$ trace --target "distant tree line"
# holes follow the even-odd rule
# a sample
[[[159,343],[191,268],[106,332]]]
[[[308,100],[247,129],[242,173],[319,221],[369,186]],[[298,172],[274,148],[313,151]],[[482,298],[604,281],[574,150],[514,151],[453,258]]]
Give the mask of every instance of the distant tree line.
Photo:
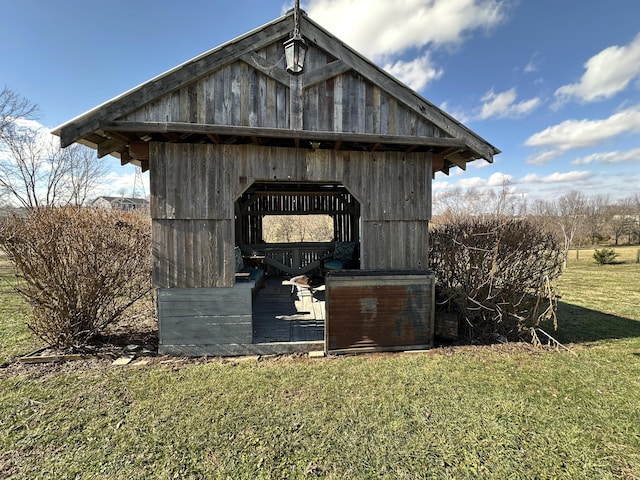
[[[269,215],[264,217],[263,222],[263,228],[264,242],[269,243],[314,242],[328,242],[332,241],[334,235],[332,218],[328,215]]]
[[[551,233],[560,241],[566,251],[570,248],[610,244],[615,245],[640,243],[640,194],[614,201],[607,195],[588,195],[576,190],[569,191],[555,198],[531,201],[526,198],[512,193],[506,183],[500,192],[472,189],[466,190],[458,189],[436,195],[433,202],[435,214],[433,220],[433,224],[442,224],[469,217],[482,218],[505,217],[526,219],[541,230]]]

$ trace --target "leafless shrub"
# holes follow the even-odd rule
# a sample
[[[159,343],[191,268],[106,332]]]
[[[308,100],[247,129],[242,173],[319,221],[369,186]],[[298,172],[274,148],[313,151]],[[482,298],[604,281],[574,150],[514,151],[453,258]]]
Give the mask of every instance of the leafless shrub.
[[[468,218],[437,227],[432,235],[432,265],[437,277],[437,289],[440,306],[458,314],[468,328],[468,333],[472,340],[484,342],[500,339],[516,340],[530,335],[531,329],[536,327],[542,320],[553,318],[555,322],[556,295],[553,283],[561,273],[562,255],[558,242],[550,235],[542,232],[526,221],[505,218],[481,219]]]
[[[52,346],[63,349],[78,349],[116,320],[138,300],[148,294],[151,288],[151,240],[149,219],[137,213],[71,207],[34,209],[25,219],[14,216],[5,220],[0,226],[0,245],[7,253],[15,269],[18,280],[16,287],[32,307],[33,314],[29,328],[39,337]]]

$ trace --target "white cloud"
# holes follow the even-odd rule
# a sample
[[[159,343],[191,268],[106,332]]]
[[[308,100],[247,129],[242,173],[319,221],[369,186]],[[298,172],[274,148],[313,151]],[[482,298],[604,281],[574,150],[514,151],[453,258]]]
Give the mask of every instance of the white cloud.
[[[513,176],[511,175],[505,174],[498,172],[491,174],[487,182],[487,186],[502,186],[506,183],[509,183],[513,181]]]
[[[624,90],[634,78],[640,78],[640,34],[638,34],[632,42],[625,46],[610,46],[589,59],[584,65],[585,71],[581,78],[578,82],[562,86],[556,90],[555,95],[560,103],[573,99],[585,102],[589,102],[609,98]]]
[[[520,117],[526,115],[535,109],[540,103],[540,98],[534,98],[527,100],[516,102],[517,95],[515,87],[504,92],[496,93],[492,90],[485,94],[481,100],[483,103],[479,119],[485,119],[493,117],[500,118],[509,118]]]
[[[428,83],[441,77],[443,73],[442,69],[435,67],[431,60],[428,52],[422,56],[407,62],[399,60],[384,66],[384,69],[396,77],[414,90],[420,90],[425,87]]]
[[[512,175],[497,172],[490,175],[489,178],[476,177],[464,178],[460,179],[454,184],[462,188],[498,187],[502,187],[506,183],[510,183],[514,180]],[[438,183],[439,182],[435,182],[434,185]]]
[[[385,0],[309,0],[304,8],[312,19],[328,29],[340,39],[366,56],[376,61],[383,60],[411,49],[459,44],[463,41],[466,34],[479,29],[491,29],[505,20],[506,1],[498,0],[406,0],[401,2]]]
[[[476,170],[492,167],[498,163],[499,163],[500,159],[496,158],[493,163],[488,162],[483,160],[478,160],[467,164],[467,168],[477,169]]]
[[[539,152],[532,155],[527,158],[526,163],[532,165],[543,165],[547,163],[561,155],[562,151],[552,150],[548,150],[546,151]]]
[[[572,189],[579,188],[592,194],[608,194],[613,199],[625,198],[635,195],[640,187],[640,175],[627,172],[623,175],[613,173],[603,176],[596,172],[580,170],[565,172],[557,172],[547,175],[527,174],[519,178],[498,173],[489,178],[475,177],[471,179],[465,179],[459,178],[454,180],[448,177],[436,178],[433,184],[434,193],[450,192],[459,189],[472,189],[500,191],[503,186],[501,180],[503,176],[509,180],[508,189],[510,194],[533,200],[538,199],[555,199],[564,192]]]
[[[618,112],[605,119],[589,120],[567,120],[556,125],[550,127],[529,137],[525,142],[525,146],[547,148],[542,152],[534,155],[528,159],[528,163],[537,164],[545,163],[550,160],[569,150],[593,146],[618,135],[633,133],[640,133],[640,105],[636,105],[627,109]]]
[[[573,160],[570,164],[577,165],[586,165],[594,163],[599,164],[613,164],[625,162],[640,162],[640,148],[636,148],[628,151],[617,151],[596,153]]]
[[[463,188],[476,188],[483,187],[487,186],[488,182],[487,180],[480,177],[472,177],[470,178],[463,178],[458,181],[458,185]]]
[[[538,71],[539,56],[539,52],[535,52],[530,59],[524,70],[525,73],[533,73],[537,71]]]
[[[582,181],[586,180],[592,177],[593,173],[589,171],[571,171],[563,173],[556,172],[546,176],[541,176],[537,174],[528,174],[521,178],[517,183],[562,183],[569,182],[567,183]]]
[[[442,110],[446,112],[454,118],[461,123],[465,124],[472,120],[472,117],[462,110],[461,109],[450,106],[448,102],[445,101],[438,107]]]

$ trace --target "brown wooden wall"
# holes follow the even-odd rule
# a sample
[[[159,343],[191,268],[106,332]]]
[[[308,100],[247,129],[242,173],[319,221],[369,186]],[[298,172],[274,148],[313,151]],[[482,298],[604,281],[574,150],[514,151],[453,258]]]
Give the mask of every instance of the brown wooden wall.
[[[428,267],[428,224],[431,214],[431,159],[428,153],[364,152],[296,149],[247,145],[207,145],[152,143],[150,156],[151,200],[154,240],[154,285],[159,288],[230,287],[233,283],[235,231],[234,202],[254,181],[342,182],[360,202],[362,227],[361,269],[419,269]]]

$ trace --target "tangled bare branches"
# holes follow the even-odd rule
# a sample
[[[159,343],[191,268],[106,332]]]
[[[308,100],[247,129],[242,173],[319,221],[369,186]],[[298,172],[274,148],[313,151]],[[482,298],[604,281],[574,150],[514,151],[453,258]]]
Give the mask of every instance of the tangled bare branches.
[[[560,247],[551,235],[543,233],[526,221],[502,218],[482,219],[470,218],[436,228],[432,235],[432,265],[437,277],[437,291],[441,307],[457,313],[468,329],[468,333],[472,340],[484,342],[499,338],[518,339],[528,335],[542,320],[553,319],[555,324],[556,295],[553,284],[561,272],[562,256]]]
[[[15,269],[18,279],[16,288],[31,305],[33,313],[29,326],[36,335],[52,346],[64,349],[79,348],[117,319],[139,299],[151,290],[151,239],[149,219],[139,213],[68,207],[64,208],[44,208],[32,210],[27,218],[12,217],[0,224],[0,245],[7,253]]]

